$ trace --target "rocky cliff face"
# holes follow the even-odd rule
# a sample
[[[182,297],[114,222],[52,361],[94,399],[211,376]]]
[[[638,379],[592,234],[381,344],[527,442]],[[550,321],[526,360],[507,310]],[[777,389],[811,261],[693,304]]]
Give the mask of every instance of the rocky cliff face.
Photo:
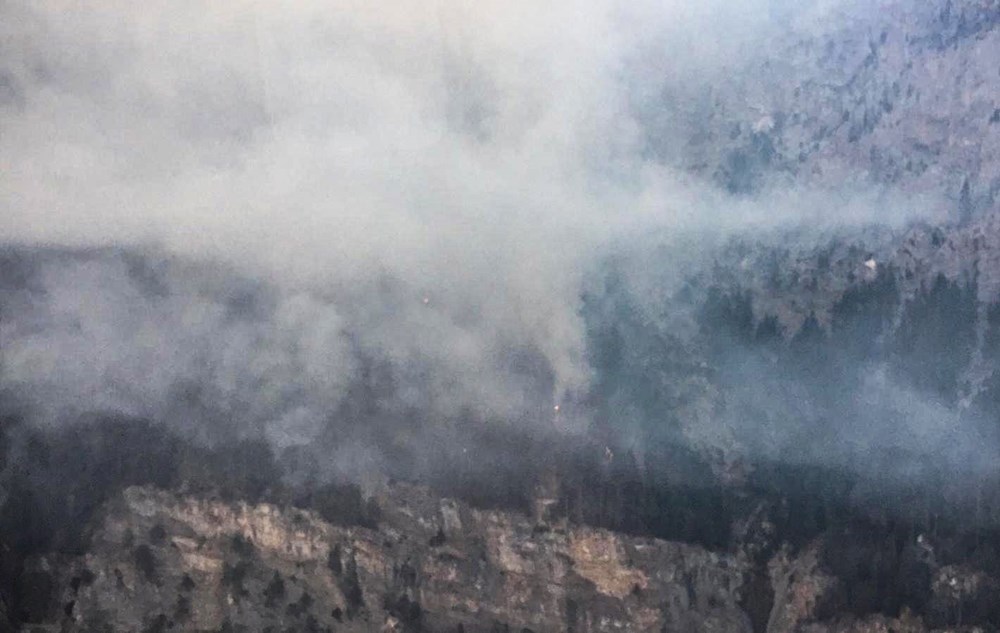
[[[643,538],[628,538],[604,530],[537,523],[517,514],[477,510],[452,500],[435,498],[419,487],[396,485],[385,489],[378,497],[385,514],[377,529],[335,527],[311,512],[188,497],[149,488],[129,488],[106,508],[95,524],[89,552],[79,557],[40,557],[30,565],[49,590],[37,618],[39,626],[56,630],[329,631],[751,631],[750,620],[740,605],[748,564],[738,556],[708,552],[695,546]]]
[[[923,619],[905,610],[898,618],[848,615],[863,588],[845,585],[831,569],[845,562],[832,559],[847,554],[850,565],[880,565],[854,552],[837,552],[834,539],[819,539],[795,553],[784,547],[770,559],[763,579],[753,563],[754,548],[739,548],[729,553],[712,552],[697,546],[622,535],[604,530],[535,521],[516,513],[477,510],[452,499],[437,498],[418,486],[391,485],[376,495],[386,514],[376,528],[334,526],[309,511],[187,496],[146,487],[128,488],[95,518],[90,549],[80,556],[46,555],[30,560],[27,572],[35,586],[31,631],[522,631],[653,631],[861,633],[891,631],[917,633],[932,630]],[[956,566],[938,566],[931,543],[923,536],[906,547],[897,583],[918,583],[921,573],[930,579],[930,600],[943,617],[978,621],[995,609],[1000,586],[991,575]]]
[[[180,495],[151,488],[129,488],[105,508],[94,525],[92,545],[84,556],[44,556],[31,560],[27,573],[37,588],[29,630],[98,631],[725,631],[813,632],[928,631],[920,618],[905,613],[898,620],[879,616],[844,619],[843,610],[850,607],[850,590],[825,568],[830,545],[817,542],[794,555],[783,549],[769,562],[768,591],[755,586],[755,572],[745,552],[714,553],[697,546],[615,534],[604,530],[539,523],[514,513],[476,510],[454,500],[435,498],[419,487],[397,485],[384,489],[378,500],[388,513],[376,529],[332,526],[313,513],[265,504],[230,503]],[[920,541],[908,556],[934,574],[933,597],[943,610],[986,608],[999,587],[993,577],[961,568],[931,568],[931,546]],[[750,613],[762,610],[766,618],[755,627]]]

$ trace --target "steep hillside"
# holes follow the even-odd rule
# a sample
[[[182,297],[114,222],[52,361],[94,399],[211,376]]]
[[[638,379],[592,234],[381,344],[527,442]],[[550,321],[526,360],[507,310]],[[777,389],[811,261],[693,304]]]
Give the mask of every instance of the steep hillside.
[[[641,139],[641,159],[618,161],[614,142],[596,168],[615,194],[574,197],[568,223],[521,209],[521,181],[538,176],[531,204],[558,207],[581,191],[576,162],[557,188],[562,156],[492,176],[552,140],[529,125],[508,139],[502,125],[538,107],[561,140],[592,124],[565,121],[546,99],[491,107],[491,95],[525,96],[473,83],[474,70],[449,66],[461,88],[445,108],[454,155],[482,160],[466,173],[399,181],[401,169],[358,186],[418,212],[363,227],[363,265],[351,260],[351,233],[281,242],[282,269],[262,274],[257,255],[206,244],[237,233],[206,231],[205,245],[186,251],[127,242],[0,242],[0,631],[441,632],[902,633],[1000,631],[1000,0],[852,0],[816,3],[817,15],[777,0],[766,4],[783,23],[771,40],[691,80],[653,45],[639,57],[646,88],[584,114],[614,118],[611,133]],[[607,242],[583,237],[611,216],[576,214],[578,208],[631,200],[635,182],[662,176],[682,190],[718,199],[734,220],[704,205],[710,221],[612,224]],[[24,114],[31,99],[65,90],[74,109],[91,93],[49,69],[21,64],[15,81],[0,74],[0,107]],[[269,147],[254,131],[201,147],[211,166],[177,204],[186,204],[229,166],[218,154]],[[481,215],[435,216],[440,193],[479,170],[491,176],[446,206],[486,208]],[[410,61],[378,58],[368,38],[357,37],[366,73]],[[329,250],[349,271],[328,276],[301,261]],[[856,194],[867,219],[818,217]],[[425,78],[389,76],[390,101]],[[323,109],[306,115],[302,131],[326,127]],[[420,242],[366,239],[412,230]],[[684,194],[663,202],[703,209]],[[397,166],[391,142],[377,159]],[[335,196],[311,181],[323,206]],[[414,104],[422,118],[441,103]],[[622,178],[620,161],[643,172]],[[299,130],[289,154],[310,136]],[[570,251],[599,243],[585,258]]]

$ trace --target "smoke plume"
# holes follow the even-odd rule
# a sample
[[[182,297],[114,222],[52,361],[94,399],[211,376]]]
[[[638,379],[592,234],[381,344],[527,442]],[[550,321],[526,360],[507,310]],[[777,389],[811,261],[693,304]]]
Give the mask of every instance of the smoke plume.
[[[847,3],[761,1],[748,3],[476,2],[207,3],[192,1],[87,5],[7,1],[0,10],[0,142],[1,236],[22,272],[9,272],[0,328],[4,349],[0,387],[36,423],[53,426],[103,411],[154,419],[207,443],[262,436],[279,449],[308,445],[345,426],[359,400],[376,402],[396,441],[407,441],[424,425],[477,421],[529,429],[580,431],[593,422],[586,401],[596,382],[583,296],[612,260],[638,262],[626,277],[639,309],[659,329],[691,327],[690,319],[662,319],[657,302],[706,265],[730,235],[809,225],[817,232],[874,221],[896,225],[938,207],[932,200],[850,183],[834,191],[777,181],[764,183],[754,195],[737,197],[674,164],[684,147],[669,131],[689,125],[658,110],[664,99],[695,110],[705,84],[722,81],[790,29],[803,35],[833,19]],[[339,462],[382,460],[371,439],[341,440]],[[652,240],[669,254],[652,261],[641,255]]]

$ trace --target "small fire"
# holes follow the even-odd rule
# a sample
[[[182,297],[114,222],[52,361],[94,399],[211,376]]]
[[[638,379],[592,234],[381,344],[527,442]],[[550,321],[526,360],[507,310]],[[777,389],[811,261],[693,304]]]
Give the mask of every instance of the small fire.
[[[554,407],[554,411],[555,413],[559,413],[560,411],[560,405],[555,405]]]
[[[424,298],[423,296],[422,302],[424,305],[428,305],[430,301],[429,297],[425,296]]]

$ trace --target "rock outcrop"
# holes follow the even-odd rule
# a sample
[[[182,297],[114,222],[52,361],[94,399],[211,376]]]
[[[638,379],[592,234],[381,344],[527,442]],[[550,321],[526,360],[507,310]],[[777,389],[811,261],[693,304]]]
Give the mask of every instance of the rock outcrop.
[[[748,565],[737,556],[709,552],[696,546],[620,535],[595,528],[539,525],[518,514],[478,510],[452,500],[435,498],[419,487],[393,484],[378,498],[386,514],[377,529],[333,526],[309,511],[195,498],[150,488],[132,487],[108,505],[93,529],[89,552],[79,557],[44,556],[30,562],[31,572],[47,578],[51,590],[38,626],[54,630],[331,631],[682,631],[751,632],[750,622],[740,605]]]
[[[845,553],[830,534],[795,550],[785,545],[760,566],[751,559],[756,550],[737,547],[727,554],[692,545],[618,534],[588,527],[538,523],[516,513],[475,509],[456,500],[437,498],[418,486],[391,484],[375,495],[385,513],[377,528],[336,526],[305,510],[194,497],[148,487],[130,487],[106,506],[91,527],[91,545],[82,556],[47,554],[29,560],[26,570],[36,581],[31,631],[454,631],[575,632],[622,631],[814,633],[911,633],[988,630],[981,628],[936,628],[904,607],[896,617],[853,611],[864,603],[862,583],[848,586],[836,568],[878,563],[867,560],[863,549]],[[931,620],[983,622],[1000,598],[1000,586],[989,573],[956,565],[938,566],[923,536],[902,557],[910,562],[898,567],[901,584],[926,576]],[[762,570],[768,578],[767,592],[752,586]],[[751,614],[763,609],[766,618],[755,621]]]

